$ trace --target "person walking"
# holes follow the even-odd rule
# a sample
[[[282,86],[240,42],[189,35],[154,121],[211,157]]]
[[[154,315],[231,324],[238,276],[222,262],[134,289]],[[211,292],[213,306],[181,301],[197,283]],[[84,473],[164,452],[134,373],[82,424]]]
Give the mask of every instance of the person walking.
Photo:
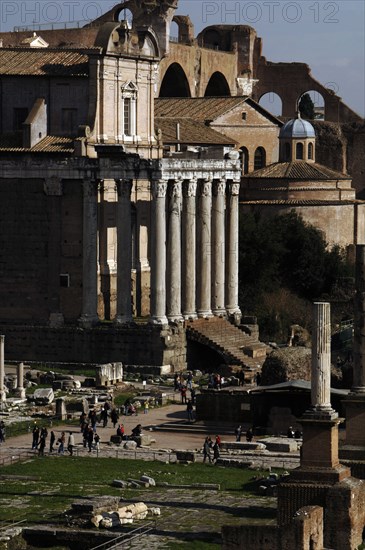
[[[113,428],[115,428],[118,422],[119,418],[119,416],[115,407],[114,406],[111,412],[111,421],[113,424]]]
[[[240,442],[241,441],[242,429],[241,425],[240,425],[235,429],[236,441],[236,442]]]
[[[215,442],[213,446],[213,461],[215,462],[219,459],[220,455],[220,447],[219,443],[216,438]]]
[[[50,446],[49,451],[50,453],[53,452],[54,448],[55,439],[55,434],[53,430],[52,430],[50,434]]]
[[[147,414],[149,409],[149,404],[147,399],[144,404],[144,414]]]
[[[68,442],[67,447],[67,449],[71,457],[73,454],[73,449],[75,445],[75,443],[74,436],[72,432],[69,432]]]
[[[63,455],[64,454],[65,436],[65,432],[63,431],[62,430],[60,438],[58,440],[59,445],[58,449],[58,453]]]
[[[191,399],[189,399],[187,403],[187,413],[189,423],[194,421],[193,409],[193,405]]]
[[[211,452],[211,438],[207,436],[205,439],[203,447],[203,463],[205,463],[208,457],[209,463],[213,462],[212,461]]]

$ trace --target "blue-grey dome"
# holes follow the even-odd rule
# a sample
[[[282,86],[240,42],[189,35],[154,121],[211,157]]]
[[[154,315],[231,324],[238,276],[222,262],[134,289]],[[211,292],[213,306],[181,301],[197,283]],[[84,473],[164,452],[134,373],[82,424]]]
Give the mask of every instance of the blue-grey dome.
[[[298,117],[290,120],[284,124],[280,131],[279,138],[315,138],[315,131],[313,126],[306,120],[302,119]]]

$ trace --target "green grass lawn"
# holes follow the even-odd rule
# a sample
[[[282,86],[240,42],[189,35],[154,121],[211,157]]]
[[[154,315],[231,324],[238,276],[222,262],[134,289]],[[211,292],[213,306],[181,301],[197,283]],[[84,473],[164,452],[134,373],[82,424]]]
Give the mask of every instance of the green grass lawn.
[[[222,491],[240,492],[243,497],[251,495],[256,485],[252,478],[256,476],[267,475],[267,472],[255,472],[247,470],[225,468],[198,463],[189,465],[171,464],[124,459],[57,456],[58,457],[36,457],[24,462],[1,468],[2,478],[0,488],[0,506],[2,510],[2,520],[17,520],[24,519],[29,522],[52,521],[58,518],[62,512],[68,509],[74,500],[93,495],[113,495],[128,498],[138,497],[138,489],[122,490],[111,486],[113,479],[139,479],[142,474],[150,475],[158,482],[167,482],[178,485],[197,483],[219,483]],[[11,478],[6,476],[20,476],[17,478]],[[153,493],[155,487],[148,489]]]

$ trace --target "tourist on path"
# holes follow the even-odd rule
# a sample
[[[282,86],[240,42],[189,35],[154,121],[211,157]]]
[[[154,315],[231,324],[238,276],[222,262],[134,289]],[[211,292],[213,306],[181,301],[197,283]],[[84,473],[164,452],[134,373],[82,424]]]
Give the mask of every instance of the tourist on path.
[[[114,407],[111,412],[111,422],[113,423],[113,427],[115,428],[118,422],[119,416],[115,407]]]
[[[54,448],[55,439],[55,434],[53,430],[52,430],[50,434],[50,446],[49,451],[52,452],[53,452]]]
[[[64,454],[65,436],[65,432],[63,431],[62,430],[60,438],[58,440],[59,445],[58,449],[58,453],[60,454]]]
[[[32,442],[32,449],[36,449],[38,445],[39,441],[40,432],[39,428],[35,422],[34,428],[33,426],[32,437],[33,437]]]
[[[236,441],[236,442],[240,442],[241,441],[242,429],[241,425],[240,425],[235,429]]]
[[[186,398],[187,390],[186,386],[182,385],[180,389],[181,397],[181,403],[183,404],[187,402],[187,396]]]
[[[213,459],[215,463],[219,458],[220,456],[220,450],[219,443],[217,441],[217,437],[213,446]]]
[[[192,401],[189,399],[187,403],[187,413],[189,423],[194,421],[193,406]]]
[[[92,448],[92,446],[94,438],[94,431],[91,425],[88,429],[87,437],[88,451],[89,452],[91,452]]]
[[[73,449],[75,445],[75,443],[74,436],[72,432],[69,432],[68,442],[67,449],[71,457],[73,454]]]
[[[208,457],[209,463],[213,462],[212,461],[211,452],[211,444],[212,446],[211,438],[207,436],[205,439],[203,447],[203,463],[205,463]]]
[[[246,440],[247,442],[251,442],[253,438],[253,429],[251,428],[249,428],[246,433]]]

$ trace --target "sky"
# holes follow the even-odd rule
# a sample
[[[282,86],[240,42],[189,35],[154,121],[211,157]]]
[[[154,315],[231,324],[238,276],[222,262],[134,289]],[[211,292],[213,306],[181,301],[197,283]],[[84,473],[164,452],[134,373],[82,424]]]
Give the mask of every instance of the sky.
[[[258,34],[263,40],[263,54],[269,61],[298,62],[305,62],[311,67],[313,76],[323,84],[335,91],[352,109],[364,117],[365,112],[365,0],[338,0],[334,2],[325,0],[302,0],[298,1],[264,0],[180,0],[176,14],[189,15],[194,25],[196,35],[206,26],[217,24],[247,24],[255,28]],[[44,24],[48,29],[52,22],[55,26],[72,21],[94,19],[110,9],[116,2],[107,0],[0,0],[0,32],[12,30],[17,26],[30,26],[34,23]]]

